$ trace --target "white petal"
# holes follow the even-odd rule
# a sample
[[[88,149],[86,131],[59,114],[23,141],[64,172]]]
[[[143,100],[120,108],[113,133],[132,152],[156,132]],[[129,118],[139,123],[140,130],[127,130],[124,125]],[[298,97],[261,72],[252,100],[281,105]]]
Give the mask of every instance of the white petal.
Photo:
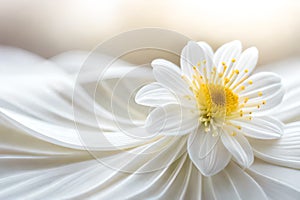
[[[274,118],[267,116],[264,116],[260,117],[253,117],[252,120],[232,120],[233,123],[241,127],[241,132],[247,136],[259,139],[276,139],[280,138],[283,133],[283,123],[278,120]],[[238,132],[240,130],[234,129]]]
[[[108,132],[97,130],[99,131],[85,131],[79,132],[75,128],[71,127],[66,127],[39,120],[35,118],[6,109],[0,108],[0,117],[6,120],[19,129],[35,137],[49,142],[55,144],[66,147],[77,149],[86,149],[111,150],[115,150],[119,148],[127,148],[132,145],[134,146],[142,142],[131,137],[130,137],[122,132]]]
[[[88,146],[86,138],[82,141],[78,133],[80,128],[81,136],[86,137],[93,147],[98,143],[98,147],[102,148],[104,143],[112,145],[109,141],[120,142],[121,146],[129,143],[135,139],[129,137],[122,133],[119,126],[120,124],[129,126],[135,123],[142,125],[141,121],[136,121],[133,117],[135,113],[141,114],[135,107],[131,109],[132,119],[110,112],[102,105],[112,101],[102,101],[100,105],[95,102],[94,96],[89,96],[85,89],[79,86],[74,91],[75,77],[69,76],[53,63],[20,50],[12,48],[0,49],[5,56],[5,52],[11,54],[6,56],[1,61],[2,63],[0,68],[6,67],[5,73],[1,73],[0,83],[0,96],[1,120],[9,120],[8,124],[20,129],[28,134],[58,145],[74,148],[84,149]],[[132,94],[125,85],[119,94],[128,95]],[[100,138],[99,128],[106,130],[107,138]],[[128,108],[128,103],[127,101],[119,107]],[[101,99],[106,99],[106,92],[101,93]],[[140,118],[145,119],[145,114]],[[74,121],[76,121],[77,127],[75,127]],[[130,82],[137,82],[131,79]],[[101,122],[97,123],[96,118]],[[21,61],[15,58],[21,58]],[[118,126],[115,124],[117,120]],[[84,126],[84,131],[81,130]]]
[[[299,181],[300,175],[300,171],[294,169],[281,167],[276,165],[270,164],[257,159],[251,167],[247,171],[263,189],[270,199],[278,200],[287,199],[295,200],[299,199],[300,193],[300,185]]]
[[[205,200],[208,199],[216,199],[216,195],[211,181],[211,177],[209,176],[207,177],[203,176],[202,179],[202,189],[203,191],[202,198],[200,198]]]
[[[193,70],[193,66],[198,66],[199,62],[200,64],[200,72],[203,73],[202,69],[204,68],[205,66],[208,73],[212,67],[213,63],[212,60],[211,53],[208,46],[203,43],[200,43],[200,45],[193,41],[190,41],[183,49],[181,54],[181,58],[180,61],[183,74],[187,76],[187,78],[192,79],[192,76],[194,72]]]
[[[143,87],[138,91],[136,95],[135,100],[138,104],[142,104],[142,105],[155,107],[162,106],[168,104],[174,104],[178,103],[178,102],[175,95],[169,90],[165,88],[160,84],[156,82],[147,85]]]
[[[286,123],[298,121],[300,120],[300,88],[292,88],[286,92],[283,99],[282,103],[275,109],[272,109],[269,114],[275,116],[280,120]],[[299,84],[294,84],[297,85]]]
[[[164,199],[174,199],[176,196],[185,195],[188,188],[191,184],[189,180],[192,172],[192,165],[186,154],[186,140],[181,138],[169,137],[164,137],[141,147],[125,151],[113,152],[105,153],[100,151],[98,155],[98,160],[91,159],[90,153],[86,151],[78,151],[53,145],[21,133],[11,135],[9,130],[5,135],[5,141],[1,140],[0,145],[1,152],[0,157],[0,178],[0,184],[1,188],[0,195],[0,199],[43,199],[46,197],[50,199],[117,199],[121,196],[125,199],[135,199],[161,197]],[[199,179],[193,179],[193,186],[201,184],[201,178]],[[20,141],[15,141],[16,136],[20,138]],[[131,169],[130,173],[123,173]],[[13,145],[19,145],[15,148]],[[140,182],[144,184],[136,184]]]
[[[256,156],[266,161],[270,162],[274,164],[279,165],[300,169],[300,136],[299,132],[300,128],[300,123],[296,122],[288,125],[284,128],[284,132],[281,138],[277,140],[264,141],[260,140],[249,140],[255,152]]]
[[[242,49],[241,42],[239,41],[233,41],[223,45],[215,52],[214,59],[214,63],[219,71],[223,71],[223,67],[222,63],[225,62],[228,67],[232,61],[232,59],[238,59],[240,55]],[[229,74],[233,68],[227,70]]]
[[[245,87],[247,88],[240,94],[245,94],[245,93],[253,91],[253,90],[256,91],[262,88],[263,87],[267,87],[271,85],[275,85],[279,83],[281,83],[281,77],[278,75],[274,73],[270,72],[260,72],[252,75],[246,80],[242,83],[244,85],[249,87],[250,88]],[[254,81],[253,82],[252,86],[251,84],[250,86],[248,82],[250,80]]]
[[[295,57],[295,58],[286,59],[275,63],[273,63],[257,68],[256,71],[271,71],[278,74],[282,77],[282,82],[285,88],[286,92],[284,98],[283,103],[276,108],[271,110],[270,115],[278,117],[281,120],[288,123],[300,120],[300,106],[299,101],[300,93],[300,89],[297,87],[300,83],[299,75],[300,71],[299,64],[300,66],[300,59]]]
[[[295,200],[299,199],[300,193],[300,188],[298,187],[299,188],[294,187],[294,185],[284,182],[286,181],[279,180],[275,177],[272,177],[274,173],[268,174],[264,173],[266,169],[267,170],[270,170],[267,168],[272,168],[274,171],[274,166],[266,164],[267,163],[263,164],[269,167],[266,167],[262,172],[260,168],[260,170],[255,170],[259,167],[256,166],[261,163],[261,164],[264,163],[260,161],[256,161],[251,168],[247,170],[248,172],[254,179],[263,189],[270,199],[279,200],[284,199],[288,199]],[[296,170],[290,169],[284,169],[288,172],[287,173],[292,175],[293,174],[297,173]],[[278,173],[283,173],[283,171],[279,169],[277,169],[279,170],[274,172]],[[295,179],[296,178],[289,175],[291,179]],[[298,174],[300,174],[299,170],[298,169]]]
[[[281,78],[277,75],[273,73],[267,72],[261,72],[263,73],[259,73],[255,74],[247,79],[239,86],[234,89],[234,91],[238,93],[241,98],[249,98],[249,101],[245,104],[245,108],[248,109],[255,109],[255,111],[262,111],[273,108],[278,105],[282,101],[284,93],[284,91],[283,86],[281,82]],[[245,90],[244,90],[240,92],[239,91],[242,86],[245,86]],[[250,79],[254,83],[250,84],[249,83]],[[259,109],[257,109],[257,105],[261,105]],[[265,100],[265,104],[261,103]],[[261,93],[262,95],[258,94]]]
[[[192,95],[192,92],[190,91],[188,83],[182,79],[180,69],[174,64],[168,61],[161,59],[157,59],[152,62],[153,72],[155,79],[160,83],[171,90],[174,93],[180,95]]]
[[[269,63],[271,64],[261,66],[255,69],[256,72],[260,72],[269,71],[278,74],[282,77],[282,81],[287,89],[287,90],[294,89],[295,87],[295,85],[299,84],[299,78],[298,74],[300,73],[300,68],[298,67],[300,63],[300,59],[296,57],[292,57],[294,58],[285,59],[274,63]]]
[[[202,176],[201,172],[197,169],[190,159],[188,158],[192,165],[192,170],[189,176],[189,184],[187,188],[187,190],[183,199],[201,199],[202,193],[203,193],[202,184]]]
[[[235,83],[237,83],[242,79],[252,73],[257,63],[258,57],[258,52],[257,48],[253,47],[246,49],[241,55],[239,59],[236,62],[235,67],[234,65],[234,70],[239,70],[239,73],[235,81],[230,85],[235,85]],[[245,71],[246,70],[248,71]]]
[[[257,184],[253,178],[252,178],[238,166],[232,161],[224,170],[217,174],[213,176],[209,177],[205,177],[204,180],[203,186],[207,186],[204,188],[210,188],[210,191],[205,190],[204,192],[205,196],[211,198],[204,198],[207,199],[214,199],[218,200],[227,199],[241,199],[246,200],[259,199],[263,199],[267,200],[268,199],[262,188]],[[208,192],[212,193],[212,195],[205,194]]]
[[[198,115],[190,110],[179,105],[173,104],[169,104],[161,107],[158,107],[151,112],[148,117],[146,121],[146,125],[145,125],[147,130],[150,135],[155,135],[159,134],[166,135],[181,135],[189,133],[193,131],[198,125]]]
[[[190,158],[202,174],[206,176],[210,176],[215,174],[219,172],[226,167],[231,158],[231,156],[222,143],[220,137],[213,137],[211,132],[205,133],[200,129],[188,137],[188,151]]]
[[[239,164],[245,168],[249,167],[253,162],[254,158],[252,147],[250,145],[248,141],[242,134],[237,134],[236,136],[232,136],[227,132],[225,130],[221,136],[222,141],[224,145],[227,149],[233,156]]]
[[[213,59],[213,55],[214,55],[213,51],[210,45],[209,45],[205,42],[201,41],[196,43],[205,51],[206,55],[212,59]]]
[[[241,199],[268,199],[265,193],[258,183],[249,175],[233,162],[231,162],[225,169],[225,173],[227,173],[235,187],[238,192]]]

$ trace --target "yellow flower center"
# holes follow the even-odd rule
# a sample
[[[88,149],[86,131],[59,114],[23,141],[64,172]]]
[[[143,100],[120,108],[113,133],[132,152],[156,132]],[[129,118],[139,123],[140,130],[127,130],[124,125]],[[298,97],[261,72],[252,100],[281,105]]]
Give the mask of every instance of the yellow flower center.
[[[216,68],[213,68],[209,81],[206,69],[207,68],[203,68],[205,76],[203,77],[199,72],[196,66],[193,67],[194,71],[193,79],[190,83],[190,89],[193,91],[200,113],[199,121],[205,126],[206,131],[209,131],[212,123],[217,124],[223,124],[226,118],[231,115],[235,115],[239,109],[239,96],[233,92],[234,86],[233,89],[229,86],[239,73],[239,70],[233,70],[231,74],[227,77],[224,77],[227,67],[224,63],[223,68],[224,66],[223,72],[217,73]],[[241,91],[245,89],[242,85]],[[243,115],[241,110],[241,115]]]
[[[222,85],[206,84],[202,83],[199,87],[192,88],[194,94],[196,98],[199,110],[201,111],[203,120],[209,122],[211,118],[217,118],[222,119],[230,115],[230,114],[238,109],[239,102],[239,98],[237,94],[236,94],[230,89]]]
[[[248,69],[241,71],[232,68],[236,60],[233,58],[229,66],[224,62],[222,62],[223,67],[223,71],[217,71],[216,66],[209,72],[206,67],[206,61],[198,62],[197,66],[193,66],[193,71],[192,80],[183,75],[182,78],[188,83],[197,103],[197,107],[200,112],[199,120],[207,132],[212,129],[213,136],[217,134],[216,127],[224,126],[224,123],[232,125],[241,131],[241,127],[235,125],[228,121],[228,120],[240,117],[245,119],[252,120],[252,110],[244,112],[245,104],[249,107],[257,107],[257,109],[266,104],[265,100],[259,103],[248,103],[249,97],[243,96],[239,98],[238,93],[245,90],[247,85],[245,84],[252,85],[254,81],[250,80],[244,82],[248,79]],[[263,94],[259,90],[258,95],[260,98]],[[241,75],[241,78],[237,80],[238,75]],[[192,98],[188,95],[186,95],[188,99]],[[232,136],[237,135],[233,131]]]

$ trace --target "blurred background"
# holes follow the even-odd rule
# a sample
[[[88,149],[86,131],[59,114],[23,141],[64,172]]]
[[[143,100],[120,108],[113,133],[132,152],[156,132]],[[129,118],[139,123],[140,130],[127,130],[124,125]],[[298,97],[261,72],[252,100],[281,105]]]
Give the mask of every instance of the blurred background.
[[[237,39],[242,41],[244,47],[257,46],[260,52],[259,64],[265,64],[275,61],[293,57],[299,57],[300,53],[300,1],[296,0],[250,0],[246,1],[236,0],[180,0],[113,0],[107,1],[93,0],[0,0],[0,44],[19,47],[30,51],[45,57],[51,57],[68,50],[91,50],[101,42],[121,32],[144,27],[158,27],[176,31],[194,40],[203,40],[212,45],[214,49],[226,42]]]

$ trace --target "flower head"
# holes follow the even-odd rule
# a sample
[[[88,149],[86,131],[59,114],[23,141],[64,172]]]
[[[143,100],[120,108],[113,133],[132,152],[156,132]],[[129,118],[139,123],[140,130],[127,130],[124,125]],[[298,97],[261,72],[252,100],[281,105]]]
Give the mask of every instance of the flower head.
[[[252,47],[241,53],[241,45],[239,41],[234,41],[221,46],[214,55],[210,46],[203,42],[190,42],[184,47],[181,57],[181,69],[174,64],[165,60],[159,59],[152,62],[154,78],[158,81],[145,86],[136,94],[136,101],[140,104],[156,107],[149,115],[146,122],[146,127],[149,132],[165,135],[184,135],[189,134],[188,141],[188,152],[193,162],[204,175],[211,175],[215,174],[224,168],[230,160],[232,155],[239,164],[244,167],[249,167],[253,161],[253,151],[246,137],[262,139],[275,139],[280,137],[282,133],[282,123],[274,118],[264,115],[264,111],[272,108],[281,102],[284,93],[280,77],[273,73],[263,72],[251,75],[258,58],[258,52],[256,48]]]

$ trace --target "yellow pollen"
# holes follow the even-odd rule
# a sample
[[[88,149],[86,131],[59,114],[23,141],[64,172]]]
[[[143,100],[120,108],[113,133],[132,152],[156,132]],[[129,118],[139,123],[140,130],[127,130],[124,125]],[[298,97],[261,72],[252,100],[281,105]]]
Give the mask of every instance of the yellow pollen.
[[[245,69],[244,72],[247,73],[248,73],[248,69]]]
[[[203,63],[206,64],[206,60],[203,60]]]
[[[232,63],[236,62],[236,59],[234,57],[232,60]]]
[[[236,136],[238,134],[236,132],[232,132],[231,135],[232,136]]]
[[[244,100],[244,103],[247,103],[249,99],[247,96]]]
[[[258,92],[258,96],[262,96],[264,94],[261,92],[262,91]]]
[[[224,62],[222,62],[222,65],[225,66],[227,64]]]
[[[257,105],[258,110],[260,107],[260,105]]]
[[[239,105],[239,99],[238,95],[234,93],[231,89],[222,85],[217,85],[210,83],[206,84],[202,82],[199,87],[192,85],[192,90],[197,101],[198,109],[202,112],[200,119],[201,122],[208,126],[212,118],[219,118],[223,119],[225,117],[230,115],[238,109]]]
[[[223,65],[223,72],[224,74],[227,68],[227,65]]]
[[[245,90],[245,86],[241,86],[241,90]]]
[[[239,74],[239,70],[237,70],[233,71],[237,74]]]
[[[250,80],[248,82],[250,85],[254,83],[252,82],[254,81]]]
[[[261,102],[263,103],[261,104],[264,104],[265,106],[266,102],[265,100]]]
[[[227,84],[230,80],[230,79],[226,77],[225,80],[225,84]]]
[[[201,65],[200,61],[199,63],[198,61],[197,66],[200,67]]]

